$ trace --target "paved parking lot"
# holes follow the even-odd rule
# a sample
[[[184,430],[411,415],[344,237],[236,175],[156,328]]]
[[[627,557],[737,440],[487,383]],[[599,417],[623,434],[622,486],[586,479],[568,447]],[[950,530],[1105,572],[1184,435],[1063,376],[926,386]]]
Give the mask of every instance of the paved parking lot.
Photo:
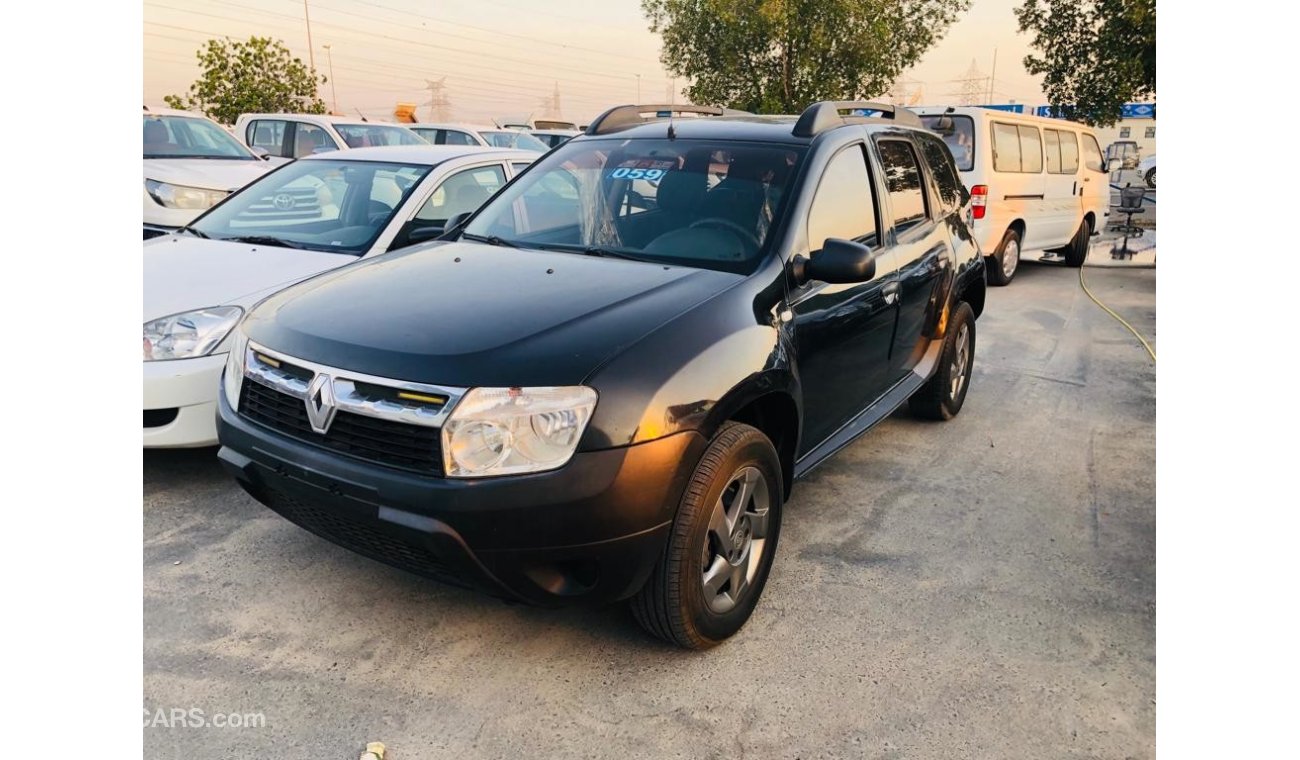
[[[773,574],[755,616],[736,639],[710,652],[684,653],[646,638],[623,609],[554,612],[515,607],[422,580],[353,555],[292,526],[247,497],[219,470],[212,451],[146,453],[144,473],[144,707],[263,714],[263,728],[145,728],[146,758],[355,758],[367,740],[387,742],[391,760],[447,757],[1154,758],[1155,730],[1155,367],[1133,337],[1082,294],[1077,270],[1025,262],[1010,288],[990,289],[986,314],[979,321],[975,376],[962,416],[949,423],[926,423],[899,412],[799,485],[788,508]],[[1088,268],[1088,286],[1155,344],[1155,270]]]

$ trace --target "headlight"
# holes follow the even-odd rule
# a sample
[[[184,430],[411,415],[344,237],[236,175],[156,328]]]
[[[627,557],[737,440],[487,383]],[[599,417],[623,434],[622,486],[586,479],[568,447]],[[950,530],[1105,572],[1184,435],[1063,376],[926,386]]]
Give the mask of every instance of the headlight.
[[[159,204],[168,208],[201,210],[209,208],[229,195],[227,191],[198,188],[170,184],[154,180],[145,179],[145,185],[146,189],[152,198]]]
[[[526,388],[473,388],[461,399],[442,428],[442,447],[446,476],[466,478],[526,473],[554,469],[567,463],[572,456],[596,405],[597,395],[594,389],[582,386]]]
[[[208,355],[238,322],[244,311],[238,306],[222,306],[201,309],[165,317],[148,322],[143,325],[143,360],[148,361],[192,358]]]
[[[222,387],[228,402],[234,410],[238,408],[240,395],[244,378],[247,343],[247,338],[242,329],[236,326],[231,336],[231,344],[226,365],[223,372]]]

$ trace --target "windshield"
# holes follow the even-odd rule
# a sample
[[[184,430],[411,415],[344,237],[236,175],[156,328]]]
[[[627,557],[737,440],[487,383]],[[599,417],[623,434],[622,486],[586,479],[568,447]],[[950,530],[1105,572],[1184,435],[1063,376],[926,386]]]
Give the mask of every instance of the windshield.
[[[259,160],[254,155],[225,130],[215,123],[203,118],[159,115],[144,115],[143,120],[143,158],[191,158],[249,160]]]
[[[550,147],[531,134],[514,130],[506,130],[496,131],[484,130],[479,132],[492,146],[504,148],[513,148],[543,152],[549,151]]]
[[[972,117],[957,115],[928,115],[920,117],[924,126],[940,135],[953,153],[957,169],[961,171],[969,171],[973,170],[974,154],[974,129]]]
[[[493,237],[517,246],[625,256],[632,258],[743,273],[753,270],[804,150],[793,146],[745,145],[707,141],[665,140],[581,140],[566,143],[535,164],[477,214],[464,230],[467,236]]]
[[[428,142],[407,128],[388,125],[360,124],[333,124],[335,129],[350,148],[403,145],[424,145]]]
[[[360,255],[368,251],[409,195],[432,168],[425,165],[333,159],[298,160],[262,177],[212,209],[190,227],[213,239],[251,239],[246,242]]]

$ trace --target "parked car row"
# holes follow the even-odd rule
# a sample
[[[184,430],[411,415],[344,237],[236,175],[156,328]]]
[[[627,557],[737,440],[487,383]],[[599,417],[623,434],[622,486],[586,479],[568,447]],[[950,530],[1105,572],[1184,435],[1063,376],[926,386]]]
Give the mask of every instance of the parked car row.
[[[218,458],[251,495],[296,524],[360,553],[411,571],[513,600],[543,605],[627,601],[647,631],[685,648],[709,647],[734,634],[749,619],[772,569],[784,510],[794,482],[907,402],[918,416],[946,421],[961,412],[972,376],[977,318],[985,307],[985,262],[968,219],[970,199],[948,145],[909,111],[874,103],[818,103],[797,116],[722,115],[722,109],[692,106],[615,107],[548,153],[449,143],[450,124],[441,145],[410,144],[382,128],[358,133],[351,121],[312,122],[325,142],[304,151],[308,123],[269,113],[242,117],[234,132],[284,162],[249,160],[266,172],[175,231],[145,243],[144,412],[145,446],[221,445]],[[370,148],[349,142],[360,136],[399,143]]]

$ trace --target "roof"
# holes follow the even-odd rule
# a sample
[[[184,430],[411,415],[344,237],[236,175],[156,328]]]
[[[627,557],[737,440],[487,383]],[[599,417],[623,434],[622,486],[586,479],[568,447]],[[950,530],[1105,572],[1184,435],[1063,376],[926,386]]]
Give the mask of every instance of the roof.
[[[1083,123],[1057,118],[1039,116],[1034,114],[1019,113],[1006,111],[978,106],[929,106],[910,108],[919,116],[931,116],[942,115],[952,109],[950,115],[963,115],[978,114],[990,118],[1023,123],[1032,123],[1044,126],[1067,126],[1092,132],[1092,128]]]
[[[344,151],[333,151],[305,156],[297,160],[379,161],[429,165],[435,165],[451,159],[463,157],[502,158],[514,160],[523,159],[534,160],[540,156],[537,152],[521,150],[459,145],[421,145],[417,146],[388,146],[357,148]]]
[[[794,136],[792,131],[798,117],[786,115],[775,116],[745,115],[740,116],[685,117],[671,119],[675,135],[679,139],[714,139],[805,144],[811,140]],[[659,119],[605,134],[585,136],[576,139],[594,139],[665,138],[670,119]]]
[[[168,108],[148,108],[143,111],[143,117],[169,116],[195,118],[198,119],[211,120],[206,115],[191,111]]]
[[[422,128],[427,129],[431,128],[452,129],[456,129],[466,131],[503,131],[502,129],[491,125],[484,125],[467,123],[451,122],[421,122],[419,123],[404,125],[411,128]]]
[[[288,118],[296,120],[330,124],[336,125],[374,126],[397,127],[409,127],[413,125],[385,121],[369,120],[364,120],[360,117],[348,116],[337,116],[321,114],[287,113],[246,113],[240,115],[238,119],[283,119]]]
[[[535,129],[528,130],[531,134],[572,136],[576,136],[583,133],[581,130],[553,128]]]

